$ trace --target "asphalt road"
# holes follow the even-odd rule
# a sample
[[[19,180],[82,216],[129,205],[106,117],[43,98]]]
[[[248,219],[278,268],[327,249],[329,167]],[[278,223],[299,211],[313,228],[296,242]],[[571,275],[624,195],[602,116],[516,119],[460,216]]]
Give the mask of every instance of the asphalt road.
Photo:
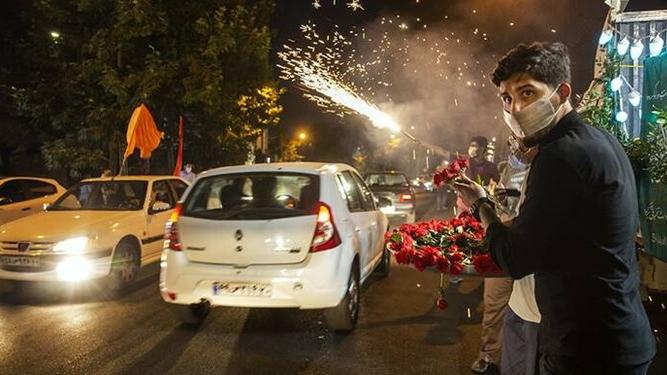
[[[439,275],[431,272],[421,273],[409,268],[395,265],[389,278],[371,277],[363,287],[359,323],[355,331],[347,336],[328,332],[319,311],[214,308],[200,330],[192,330],[177,321],[160,298],[157,287],[158,267],[152,266],[142,270],[142,279],[121,297],[111,297],[97,285],[74,292],[43,286],[14,293],[7,284],[0,283],[0,374],[347,374],[471,374],[469,367],[479,347],[482,288],[481,281],[466,280],[447,289],[449,308],[441,312],[434,308]],[[434,209],[434,197],[428,194],[418,196],[418,217],[426,218],[444,215]]]

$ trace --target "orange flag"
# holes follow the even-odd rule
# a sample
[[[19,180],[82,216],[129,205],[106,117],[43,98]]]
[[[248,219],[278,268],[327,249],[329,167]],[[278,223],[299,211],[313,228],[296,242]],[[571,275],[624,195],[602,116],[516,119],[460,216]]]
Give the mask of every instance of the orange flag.
[[[126,136],[128,145],[123,158],[126,159],[134,152],[135,148],[139,148],[140,152],[140,158],[145,159],[149,159],[152,153],[159,145],[164,133],[158,130],[151,114],[147,107],[143,103],[135,109],[128,125],[127,136]]]

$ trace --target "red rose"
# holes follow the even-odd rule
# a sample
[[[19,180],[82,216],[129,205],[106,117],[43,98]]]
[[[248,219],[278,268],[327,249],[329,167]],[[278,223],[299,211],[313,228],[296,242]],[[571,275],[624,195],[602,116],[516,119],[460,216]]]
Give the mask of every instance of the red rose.
[[[440,187],[443,183],[444,181],[443,177],[440,173],[436,173],[433,178],[433,182],[436,187]]]
[[[472,260],[476,271],[481,274],[494,273],[502,272],[501,271],[500,267],[496,265],[489,253],[474,255]]]
[[[419,225],[415,227],[413,232],[413,236],[417,238],[426,236],[429,232],[427,227],[424,227],[423,225]]]
[[[410,264],[412,260],[412,252],[408,251],[398,251],[394,253],[394,255],[397,262],[397,263],[402,264]]]
[[[439,272],[443,273],[447,273],[449,269],[449,262],[447,258],[443,256],[441,256],[437,258],[436,262],[436,266]]]
[[[436,302],[436,306],[439,310],[443,310],[447,308],[448,306],[448,305],[447,301],[443,298],[438,298]]]
[[[456,275],[460,274],[463,270],[463,268],[464,268],[462,264],[457,262],[454,262],[450,264],[450,272],[452,275]]]
[[[414,265],[415,268],[421,272],[424,271],[427,266],[425,257],[423,252],[416,252],[413,257],[412,261]]]

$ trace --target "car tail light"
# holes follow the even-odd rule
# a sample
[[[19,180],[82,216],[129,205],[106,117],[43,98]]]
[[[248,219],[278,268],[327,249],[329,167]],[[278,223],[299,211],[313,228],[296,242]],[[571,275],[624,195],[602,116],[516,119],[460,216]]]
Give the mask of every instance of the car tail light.
[[[177,293],[175,292],[168,292],[166,293],[170,300],[175,301],[177,298]]]
[[[413,198],[412,194],[401,194],[399,197],[399,201],[402,202],[411,201]]]
[[[333,249],[341,244],[341,241],[337,230],[334,223],[331,208],[324,203],[320,202],[315,207],[315,212],[317,216],[315,232],[313,238],[310,250],[310,252],[316,252]]]
[[[174,210],[171,215],[170,219],[167,221],[165,229],[165,239],[168,243],[167,246],[170,250],[177,251],[182,251],[182,243],[181,245],[178,229],[178,222],[182,208],[182,206],[179,202]]]

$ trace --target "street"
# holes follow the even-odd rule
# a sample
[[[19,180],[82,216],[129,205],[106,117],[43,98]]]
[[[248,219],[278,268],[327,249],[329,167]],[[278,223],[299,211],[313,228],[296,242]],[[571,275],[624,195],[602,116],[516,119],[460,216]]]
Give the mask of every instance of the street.
[[[215,308],[198,331],[182,325],[167,309],[158,292],[158,265],[145,268],[140,281],[120,297],[110,297],[93,287],[75,293],[43,287],[23,291],[18,295],[13,294],[7,284],[1,284],[0,305],[0,374],[202,374],[206,373],[239,374],[471,374],[469,368],[478,350],[480,335],[482,284],[477,280],[465,280],[458,284],[451,284],[447,292],[449,307],[443,311],[435,309],[436,288],[439,278],[435,272],[421,272],[394,264],[390,278],[371,277],[362,289],[361,310],[357,329],[346,337],[328,332],[318,311]],[[418,195],[418,220],[436,216],[434,194]]]

